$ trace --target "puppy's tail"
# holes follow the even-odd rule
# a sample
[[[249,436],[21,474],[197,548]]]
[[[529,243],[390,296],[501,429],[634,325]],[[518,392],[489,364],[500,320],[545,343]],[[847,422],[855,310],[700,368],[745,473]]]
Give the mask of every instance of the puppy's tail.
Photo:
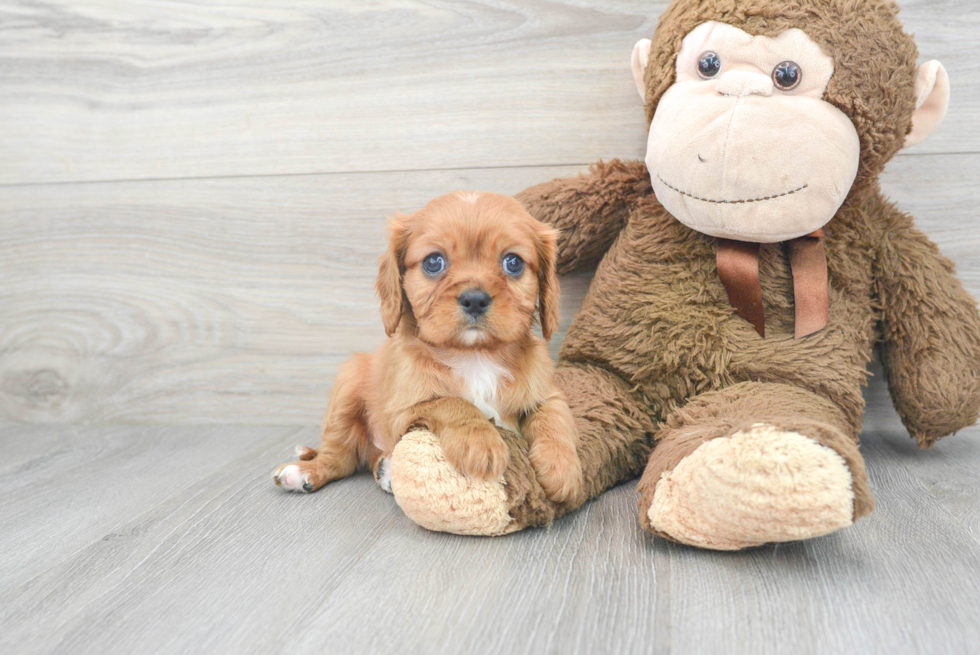
[[[295,453],[298,459],[305,461],[313,460],[317,456],[317,452],[315,449],[305,446],[295,446]]]

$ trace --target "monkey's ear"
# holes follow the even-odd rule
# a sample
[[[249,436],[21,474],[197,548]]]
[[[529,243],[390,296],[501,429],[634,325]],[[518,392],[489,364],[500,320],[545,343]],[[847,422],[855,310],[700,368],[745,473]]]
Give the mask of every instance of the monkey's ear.
[[[549,340],[559,327],[560,286],[557,278],[556,265],[556,254],[558,231],[543,224],[537,233],[538,280],[539,284],[539,303],[538,307],[542,334],[545,340]]]
[[[395,332],[407,305],[403,289],[404,261],[404,253],[408,235],[408,217],[398,214],[388,222],[389,243],[386,252],[379,260],[379,270],[376,282],[376,292],[380,301],[382,319],[387,336],[392,336]]]
[[[924,140],[942,122],[948,107],[950,95],[950,85],[948,75],[941,63],[935,60],[919,65],[915,82],[916,108],[913,114],[911,132],[906,136],[904,147],[912,146]]]
[[[637,90],[644,103],[646,99],[646,87],[644,75],[648,63],[652,43],[650,39],[642,39],[635,44],[632,54],[631,61],[632,71]]]

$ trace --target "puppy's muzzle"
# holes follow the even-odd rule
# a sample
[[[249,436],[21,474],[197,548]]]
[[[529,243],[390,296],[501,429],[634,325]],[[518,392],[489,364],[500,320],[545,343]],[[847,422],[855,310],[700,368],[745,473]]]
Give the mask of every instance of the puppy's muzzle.
[[[485,291],[481,289],[471,289],[465,291],[458,296],[458,303],[472,320],[476,320],[486,313],[492,301],[491,296]]]

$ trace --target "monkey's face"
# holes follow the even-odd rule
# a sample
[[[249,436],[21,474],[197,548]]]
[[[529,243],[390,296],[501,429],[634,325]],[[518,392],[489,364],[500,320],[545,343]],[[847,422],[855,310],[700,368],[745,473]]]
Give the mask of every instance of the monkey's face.
[[[805,32],[792,28],[775,38],[752,36],[735,27],[713,21],[702,24],[686,36],[676,61],[676,82],[662,95],[650,127],[646,160],[657,199],[679,222],[708,235],[745,241],[776,242],[808,234],[828,223],[843,203],[856,177],[861,149],[857,131],[846,115],[822,99],[835,64]]]

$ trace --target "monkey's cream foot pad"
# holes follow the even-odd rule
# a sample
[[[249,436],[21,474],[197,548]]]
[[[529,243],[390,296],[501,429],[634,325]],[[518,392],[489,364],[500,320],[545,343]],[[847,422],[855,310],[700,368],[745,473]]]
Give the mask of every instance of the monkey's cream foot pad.
[[[484,481],[473,479],[457,471],[447,460],[437,436],[427,431],[412,431],[403,437],[393,451],[390,463],[390,487],[397,503],[410,519],[429,530],[459,534],[490,536],[506,534],[524,527],[511,518],[504,480]]]
[[[715,550],[733,550],[770,543],[798,540],[824,535],[850,525],[853,520],[854,498],[851,475],[844,459],[836,452],[803,435],[758,423],[750,429],[704,443],[661,477],[657,484],[651,505],[646,511],[654,530],[678,542]]]

